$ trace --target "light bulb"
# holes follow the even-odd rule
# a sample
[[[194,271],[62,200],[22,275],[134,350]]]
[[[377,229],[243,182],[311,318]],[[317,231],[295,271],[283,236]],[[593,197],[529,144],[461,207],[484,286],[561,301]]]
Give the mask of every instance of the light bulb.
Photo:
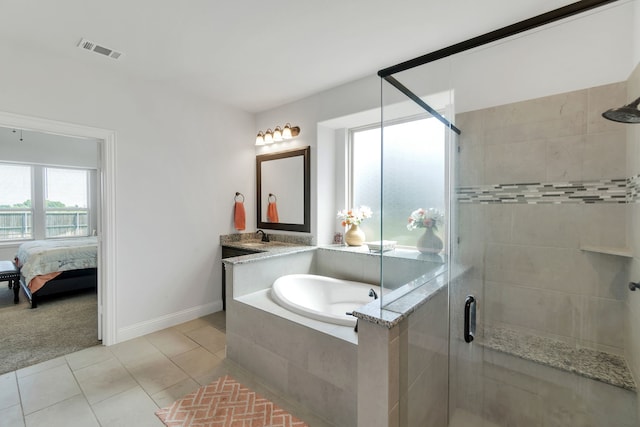
[[[273,138],[275,142],[278,142],[283,140],[283,136],[281,128],[278,126],[277,125],[273,132]]]
[[[273,134],[270,128],[265,132],[264,137],[265,144],[270,144],[274,142],[273,138]]]

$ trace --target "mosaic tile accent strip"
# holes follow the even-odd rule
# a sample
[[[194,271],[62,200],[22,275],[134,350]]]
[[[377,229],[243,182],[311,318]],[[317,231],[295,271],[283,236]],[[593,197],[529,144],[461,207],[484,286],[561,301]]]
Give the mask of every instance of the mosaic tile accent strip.
[[[521,204],[556,204],[579,203],[585,204],[594,203],[629,203],[632,196],[630,192],[630,179],[623,178],[610,180],[575,182],[538,183],[540,182],[457,187],[457,194],[459,203],[500,204],[512,203]],[[635,198],[637,199],[639,179],[635,176]]]
[[[627,201],[630,203],[640,203],[640,174],[632,177],[627,180]]]

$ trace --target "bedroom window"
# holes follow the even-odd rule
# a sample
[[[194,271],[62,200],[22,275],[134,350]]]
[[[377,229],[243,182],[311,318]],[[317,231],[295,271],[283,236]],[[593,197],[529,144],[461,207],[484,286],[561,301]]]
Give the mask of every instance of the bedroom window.
[[[45,201],[44,205],[45,217],[45,234],[46,238],[57,237],[87,236],[89,228],[88,219],[89,215],[88,204],[88,172],[83,170],[52,168],[45,168]]]
[[[32,169],[30,166],[3,164],[0,164],[0,206],[0,241],[28,239],[33,238],[33,228],[32,224],[33,216],[32,189]]]
[[[0,163],[0,242],[18,241],[35,239],[88,236],[96,219],[91,217],[91,205],[92,195],[90,189],[95,177],[91,170],[50,167],[35,165]]]

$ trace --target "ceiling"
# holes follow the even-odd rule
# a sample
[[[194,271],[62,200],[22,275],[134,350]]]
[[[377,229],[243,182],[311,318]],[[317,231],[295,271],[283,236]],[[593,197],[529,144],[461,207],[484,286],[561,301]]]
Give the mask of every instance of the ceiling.
[[[378,70],[526,18],[572,3],[559,0],[460,0],[444,1],[422,0],[184,0],[0,0],[0,38],[24,45],[49,50],[72,61],[97,63],[114,70],[199,93],[250,112],[260,112],[350,81],[375,74]],[[82,37],[124,54],[116,60],[76,48]]]

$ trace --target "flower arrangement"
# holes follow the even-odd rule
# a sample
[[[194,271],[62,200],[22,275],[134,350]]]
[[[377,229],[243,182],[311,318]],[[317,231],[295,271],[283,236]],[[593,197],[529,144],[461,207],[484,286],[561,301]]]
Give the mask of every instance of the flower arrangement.
[[[343,227],[345,227],[348,225],[358,225],[365,219],[372,217],[372,211],[369,207],[365,206],[361,206],[354,209],[345,210],[340,210],[337,214],[338,219],[340,219]]]
[[[408,220],[407,229],[411,231],[417,228],[432,228],[433,230],[437,230],[439,225],[443,223],[444,219],[444,215],[438,210],[434,208],[424,209],[420,208],[412,212]]]

